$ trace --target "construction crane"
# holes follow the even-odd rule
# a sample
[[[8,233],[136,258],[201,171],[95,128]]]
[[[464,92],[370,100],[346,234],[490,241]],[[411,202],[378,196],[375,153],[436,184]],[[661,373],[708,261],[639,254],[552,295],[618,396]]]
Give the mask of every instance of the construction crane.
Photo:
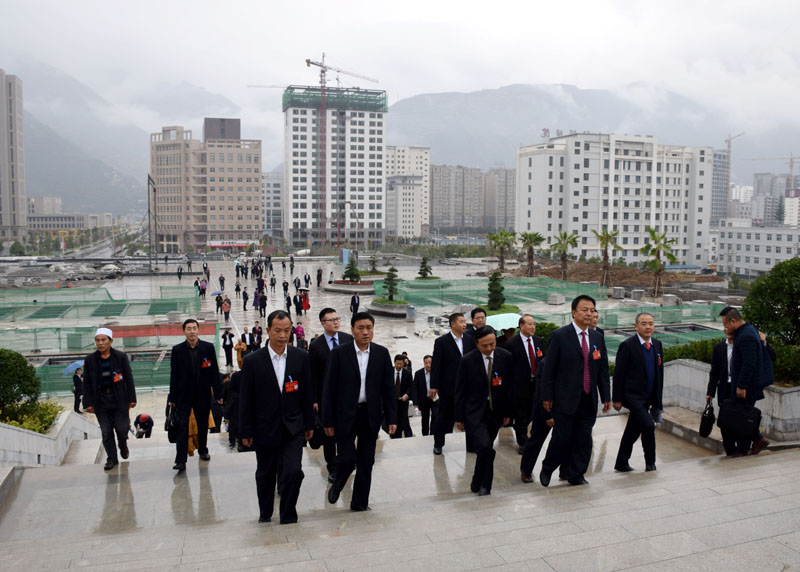
[[[744,135],[746,133],[742,132],[738,134],[732,136],[729,134],[725,140],[727,145],[727,183],[726,190],[727,198],[730,199],[731,178],[730,176],[731,172],[732,156],[732,147],[731,145],[732,141]]]
[[[307,67],[315,66],[320,68],[320,91],[321,95],[320,102],[319,135],[318,141],[319,151],[317,155],[319,159],[319,193],[321,206],[320,211],[320,225],[322,230],[321,243],[327,242],[328,235],[327,216],[326,186],[327,154],[326,136],[327,130],[326,97],[327,80],[326,75],[328,71],[333,71],[339,74],[343,74],[373,82],[378,83],[376,79],[353,72],[348,71],[329,65],[325,62],[326,54],[323,52],[321,61],[305,59]]]
[[[795,157],[793,153],[790,153],[788,157],[778,157],[756,158],[747,158],[744,160],[753,161],[788,161],[790,174],[789,184],[788,185],[786,191],[793,191],[791,195],[795,195],[795,182],[794,173]]]

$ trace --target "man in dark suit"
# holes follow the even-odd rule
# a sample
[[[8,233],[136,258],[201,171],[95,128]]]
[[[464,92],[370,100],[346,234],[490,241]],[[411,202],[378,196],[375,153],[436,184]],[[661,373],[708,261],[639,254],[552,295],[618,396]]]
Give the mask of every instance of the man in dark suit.
[[[544,355],[542,338],[535,336],[536,323],[533,317],[527,314],[521,317],[518,323],[520,331],[507,342],[504,348],[512,354],[513,364],[512,393],[515,405],[514,418],[514,426],[519,454],[523,454],[533,409],[533,395],[537,376],[540,372],[540,366]]]
[[[493,444],[500,427],[508,425],[511,420],[511,381],[514,369],[511,354],[507,351],[496,347],[496,337],[493,328],[484,326],[475,330],[473,335],[477,344],[477,349],[470,351],[462,357],[457,376],[455,405],[455,417],[457,428],[462,431],[466,430],[477,453],[477,458],[470,487],[471,491],[481,496],[490,495],[493,478],[493,465],[495,454]]]
[[[552,473],[569,456],[568,467],[563,472],[571,485],[588,484],[584,476],[587,470],[592,450],[592,428],[596,420],[599,393],[604,413],[610,409],[610,387],[607,354],[603,336],[591,329],[595,300],[589,296],[579,295],[571,303],[573,322],[553,332],[550,336],[541,384],[542,388],[541,397],[544,410],[553,412],[554,431],[540,474],[540,483],[548,487]]]
[[[412,393],[412,376],[410,371],[405,368],[405,358],[400,353],[394,357],[394,367],[393,376],[395,389],[395,393],[397,400],[397,430],[390,438],[413,437],[413,433],[411,429],[409,421],[408,408],[409,400]]]
[[[593,319],[592,324],[590,327],[602,335],[604,335],[604,330],[598,326],[599,320],[599,312],[595,309],[593,313]]]
[[[248,353],[255,351],[256,347],[256,339],[254,334],[249,332],[247,327],[244,327],[243,334],[242,332],[241,338],[242,342],[244,342],[248,349],[247,348]]]
[[[406,369],[413,374],[413,368],[411,360],[408,357],[408,355],[406,351],[402,351],[402,355],[404,359],[404,368]]]
[[[434,435],[434,442],[433,453],[441,456],[446,433],[451,433],[455,420],[455,380],[461,358],[476,347],[474,336],[463,336],[466,329],[466,319],[462,313],[452,313],[449,318],[449,322],[451,331],[435,339],[431,370],[431,388],[429,394],[433,400],[438,396],[439,409],[433,429]]]
[[[471,323],[467,327],[465,334],[472,336],[477,329],[486,325],[487,316],[486,312],[483,308],[479,307],[474,307],[470,313],[471,319]]]
[[[295,309],[296,316],[302,316],[302,302],[303,304],[302,296],[297,292],[292,299]]]
[[[178,426],[175,463],[173,469],[180,473],[185,470],[188,453],[189,419],[193,410],[198,430],[198,451],[200,459],[204,461],[210,461],[207,444],[208,423],[212,393],[218,403],[222,403],[221,387],[216,352],[214,345],[199,339],[199,322],[191,318],[184,321],[183,328],[186,340],[172,347],[170,385],[168,404],[176,407]]]
[[[654,318],[651,314],[644,312],[636,315],[635,328],[637,333],[621,343],[617,352],[613,380],[613,406],[618,412],[624,405],[629,411],[628,420],[620,444],[614,468],[621,472],[629,472],[634,469],[628,464],[635,441],[641,436],[647,473],[656,469],[655,423],[650,409],[663,410],[662,398],[663,390],[663,350],[661,342],[652,337],[655,328]]]
[[[415,404],[419,409],[421,417],[422,436],[428,436],[431,424],[435,424],[438,407],[437,403],[430,397],[430,384],[432,356],[426,355],[423,359],[424,367],[419,370],[415,373],[413,385],[413,400]]]
[[[254,344],[254,351],[260,348],[263,340],[263,330],[261,326],[259,321],[255,321],[255,324],[253,328],[252,333],[255,339]]]
[[[334,308],[323,308],[318,315],[324,333],[316,338],[309,346],[309,355],[311,367],[311,373],[315,388],[315,398],[314,409],[318,414],[323,401],[323,386],[328,360],[331,350],[338,346],[352,341],[352,335],[340,331],[340,317]],[[326,435],[322,438],[324,458],[327,466],[329,483],[335,482],[336,456],[336,438]]]
[[[350,507],[354,511],[369,511],[369,494],[377,439],[382,419],[385,415],[390,436],[396,431],[396,401],[390,354],[385,347],[372,343],[374,332],[374,319],[369,313],[361,312],[352,316],[351,325],[354,341],[339,345],[330,353],[323,390],[323,424],[326,434],[336,438],[337,452],[336,480],[328,491],[328,503],[335,504],[351,473],[356,470]]]
[[[80,409],[81,398],[83,394],[83,371],[84,371],[82,367],[78,367],[73,376],[73,384],[74,404],[73,408],[76,413],[80,414],[82,413]]]
[[[280,493],[279,519],[281,524],[297,523],[296,504],[304,475],[302,469],[302,453],[305,442],[313,436],[314,416],[313,412],[314,392],[307,352],[287,345],[292,325],[290,316],[282,310],[275,310],[267,318],[268,343],[265,347],[245,358],[241,374],[239,430],[243,445],[255,448],[257,461],[256,478],[260,523],[271,522],[276,484]]]
[[[360,297],[357,292],[352,295],[350,303],[350,310],[352,314],[358,313],[360,304]]]
[[[522,483],[533,483],[533,470],[544,443],[554,424],[552,411],[546,411],[542,405],[541,392],[542,383],[536,383],[533,398],[532,421],[530,435],[525,444],[520,464],[521,478]],[[562,469],[558,477],[567,480],[563,472],[566,468],[568,462],[562,462]],[[543,371],[544,359],[539,365],[539,371]]]

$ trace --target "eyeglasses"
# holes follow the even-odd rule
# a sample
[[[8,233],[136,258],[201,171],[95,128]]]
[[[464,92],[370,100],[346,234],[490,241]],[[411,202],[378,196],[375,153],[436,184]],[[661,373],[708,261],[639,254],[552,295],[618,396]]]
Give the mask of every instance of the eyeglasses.
[[[326,322],[334,322],[332,323],[340,322],[341,318],[339,317],[335,317],[337,318],[331,318],[323,320],[321,321]]]

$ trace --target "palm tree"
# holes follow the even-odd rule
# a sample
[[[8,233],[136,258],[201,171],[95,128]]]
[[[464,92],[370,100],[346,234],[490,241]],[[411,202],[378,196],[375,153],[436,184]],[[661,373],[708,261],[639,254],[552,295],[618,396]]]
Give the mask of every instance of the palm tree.
[[[503,230],[499,230],[495,235],[494,243],[499,251],[498,259],[499,261],[498,267],[501,272],[504,271],[505,259],[505,253],[506,249],[512,249],[517,235],[513,232]]]
[[[603,252],[602,261],[602,273],[601,286],[606,286],[608,282],[610,285],[609,262],[609,248],[613,251],[622,249],[615,241],[619,234],[618,230],[609,231],[607,228],[603,228],[602,232],[592,230],[598,241],[599,245]]]
[[[494,257],[494,250],[497,238],[497,233],[487,233],[486,238],[490,257]]]
[[[558,231],[560,232],[553,237],[557,240],[551,247],[552,250],[560,252],[561,268],[561,280],[567,280],[567,270],[568,268],[567,255],[569,248],[573,248],[577,247],[578,235],[574,233],[569,234],[565,231]]]
[[[541,245],[545,241],[545,237],[541,234],[537,232],[532,233],[519,233],[522,244],[527,250],[527,262],[528,260],[526,275],[531,278],[534,274],[534,256],[535,248]]]
[[[677,260],[676,256],[672,252],[671,244],[675,243],[675,239],[668,239],[666,230],[661,234],[654,228],[647,226],[646,229],[649,234],[649,240],[647,244],[639,250],[641,253],[651,258],[647,265],[654,275],[654,297],[658,297],[662,284],[661,277],[665,267],[662,256],[669,262],[674,264]]]

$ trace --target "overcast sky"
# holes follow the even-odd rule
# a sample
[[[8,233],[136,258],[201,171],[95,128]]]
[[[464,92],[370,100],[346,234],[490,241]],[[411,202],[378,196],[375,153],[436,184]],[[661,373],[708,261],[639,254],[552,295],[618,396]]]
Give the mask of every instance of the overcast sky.
[[[247,84],[315,84],[318,70],[305,67],[305,58],[319,59],[324,50],[330,64],[381,80],[379,85],[342,76],[342,85],[387,89],[391,103],[421,93],[476,90],[518,83],[571,83],[583,88],[618,88],[632,82],[647,82],[716,106],[730,114],[732,127],[742,130],[761,130],[785,123],[800,124],[798,58],[800,54],[800,35],[796,34],[800,5],[795,1],[623,1],[549,2],[530,0],[513,2],[406,0],[395,2],[358,1],[288,2],[241,0],[156,0],[72,1],[0,0],[0,68],[3,53],[21,52],[59,68],[95,89],[150,133],[171,122],[154,111],[130,106],[130,101],[161,83],[186,81],[225,96],[242,106],[241,118],[275,133],[280,131],[280,90],[247,90]]]

